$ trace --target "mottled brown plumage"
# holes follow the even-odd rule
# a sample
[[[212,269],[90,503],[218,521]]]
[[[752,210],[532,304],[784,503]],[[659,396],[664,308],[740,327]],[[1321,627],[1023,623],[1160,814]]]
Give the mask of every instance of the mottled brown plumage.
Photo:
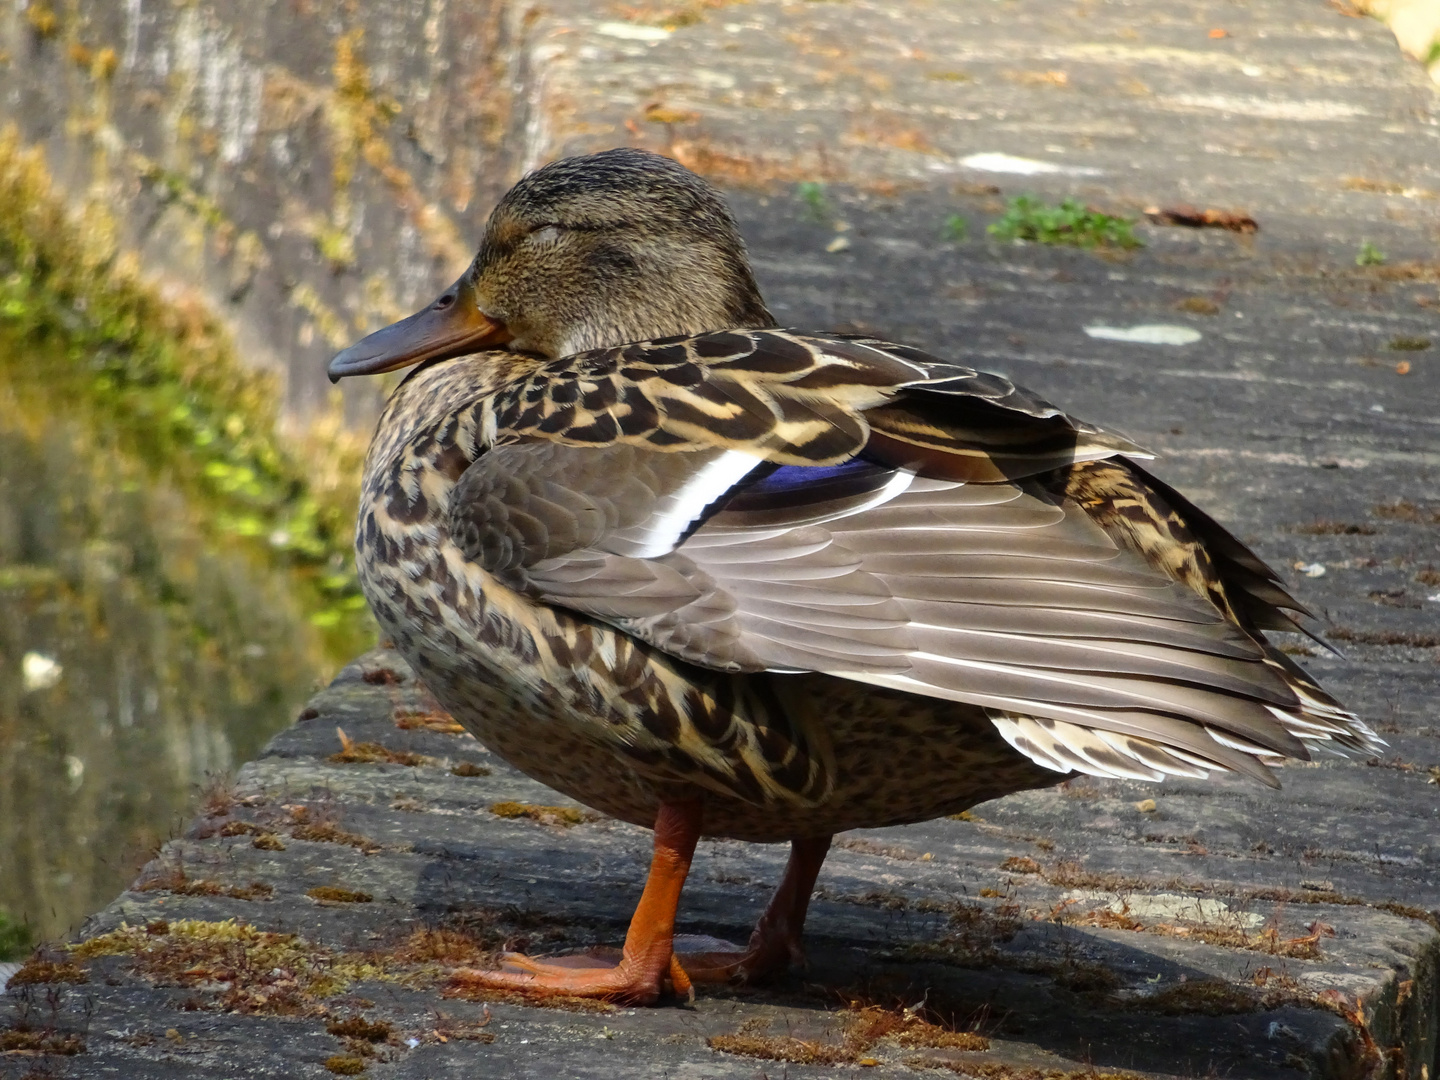
[[[579,971],[513,958],[526,973],[473,974],[484,982],[647,1000],[692,972],[755,975],[795,955],[805,902],[832,832],[928,819],[1077,772],[1148,779],[1232,769],[1273,785],[1266,763],[1316,745],[1373,748],[1376,736],[1263,638],[1263,630],[1293,630],[1299,607],[1270,569],[1224,529],[1133,461],[1145,453],[1123,436],[1077,420],[1009,381],[883,341],[776,330],[755,289],[734,224],[715,191],[673,163],[633,150],[559,162],[527,178],[497,206],[474,266],[433,307],[339,355],[331,372],[356,374],[425,359],[389,400],[367,460],[356,550],[365,591],[382,626],[458,720],[522,771],[606,813],[657,829],[657,859],[619,968]],[[672,959],[668,937],[689,853],[698,834],[797,843],[786,881],[743,957]]]

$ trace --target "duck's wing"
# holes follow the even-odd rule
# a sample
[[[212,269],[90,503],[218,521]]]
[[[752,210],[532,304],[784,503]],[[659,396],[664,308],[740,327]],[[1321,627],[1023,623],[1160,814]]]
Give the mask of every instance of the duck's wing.
[[[1306,755],[1306,742],[1365,743],[1370,732],[1244,625],[1290,601],[1261,562],[1210,520],[1194,531],[1136,467],[1116,456],[1133,443],[1079,422],[1006,382],[876,343],[758,333],[720,335],[730,352],[698,364],[683,357],[722,344],[706,338],[610,352],[599,367],[497,404],[496,444],[467,471],[452,496],[452,536],[467,554],[512,588],[602,619],[682,659],[727,670],[811,670],[983,706],[1016,749],[1058,770],[1145,777],[1229,768],[1272,782],[1260,759]],[[1229,597],[1217,558],[1245,568]]]
[[[830,670],[842,662],[855,671],[905,671],[912,642],[906,615],[875,576],[859,573],[855,553],[836,547],[828,533],[806,528],[893,499],[914,476],[909,458],[942,457],[966,478],[992,481],[1139,448],[1122,436],[1083,423],[1000,377],[944,363],[915,350],[866,339],[808,337],[780,331],[737,331],[630,345],[555,361],[487,403],[478,424],[491,447],[464,475],[451,498],[451,534],[465,553],[508,585],[547,601],[606,619],[687,660],[726,670]],[[723,583],[679,549],[726,500],[757,482],[761,474],[786,465],[798,468],[806,511],[784,526],[733,529],[744,565],[708,542]],[[937,427],[896,395],[925,386],[937,400],[964,402],[973,429]],[[883,417],[888,455],[906,460],[908,468],[856,460],[879,434],[870,416]],[[775,623],[771,637],[760,634],[762,607]],[[843,612],[847,632],[833,633]]]

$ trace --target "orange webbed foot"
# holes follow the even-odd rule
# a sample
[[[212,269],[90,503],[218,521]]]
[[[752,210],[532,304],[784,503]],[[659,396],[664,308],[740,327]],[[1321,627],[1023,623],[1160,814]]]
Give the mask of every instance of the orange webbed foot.
[[[648,958],[637,960],[621,956],[617,960],[598,950],[593,953],[537,958],[515,953],[504,954],[498,970],[458,969],[452,973],[452,984],[514,991],[527,996],[544,996],[595,998],[622,1004],[652,1005],[668,990],[693,998],[690,980],[672,959],[667,965]]]
[[[452,983],[513,991],[527,995],[596,998],[629,1004],[651,1004],[658,1000],[668,984],[677,993],[693,997],[692,983],[676,960],[672,948],[675,912],[700,831],[700,807],[698,802],[663,803],[657,814],[651,870],[621,951],[604,950],[567,956],[535,958],[513,953],[503,955],[500,970],[459,969],[452,974]]]
[[[459,969],[452,973],[452,984],[510,991],[529,996],[593,998],[627,1004],[654,1004],[667,991],[694,999],[693,983],[754,983],[804,964],[801,935],[811,894],[830,842],[830,837],[795,839],[784,878],[744,949],[711,937],[674,937],[674,914],[699,832],[700,815],[698,803],[663,804],[657,817],[654,854],[644,893],[633,917],[623,950],[595,949],[574,955],[534,958],[516,953],[504,954],[499,970]]]
[[[762,925],[756,929],[746,948],[716,938],[683,936],[675,938],[676,959],[692,982],[705,984],[750,984],[763,982],[782,974],[791,967],[804,967],[805,961],[799,935],[776,931]]]

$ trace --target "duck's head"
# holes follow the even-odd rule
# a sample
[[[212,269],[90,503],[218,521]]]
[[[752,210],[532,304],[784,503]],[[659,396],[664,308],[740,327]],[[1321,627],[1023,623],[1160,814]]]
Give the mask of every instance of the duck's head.
[[[424,310],[373,334],[335,356],[328,367],[331,378],[387,371],[428,359],[457,356],[500,345],[553,357],[642,339],[775,324],[759,295],[734,218],[716,188],[670,159],[639,149],[619,149],[561,160],[527,175],[503,197],[492,213],[476,258],[463,275]]]

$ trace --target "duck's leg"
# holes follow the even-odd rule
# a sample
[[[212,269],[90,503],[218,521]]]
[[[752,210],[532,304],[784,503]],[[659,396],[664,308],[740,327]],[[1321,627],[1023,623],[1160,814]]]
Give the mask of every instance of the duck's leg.
[[[702,825],[699,802],[661,803],[656,819],[652,863],[642,896],[632,918],[618,964],[606,965],[597,958],[567,957],[548,962],[516,954],[505,954],[501,963],[521,971],[459,969],[451,976],[456,982],[532,993],[603,998],[627,1003],[648,1004],[658,999],[667,978],[682,995],[690,990],[690,982],[674,961],[672,946],[676,910]]]
[[[828,853],[831,836],[794,840],[783,879],[756,925],[745,950],[680,953],[678,959],[689,979],[696,982],[751,982],[782,972],[792,964],[800,967],[804,962],[802,934],[810,898],[819,872]]]

